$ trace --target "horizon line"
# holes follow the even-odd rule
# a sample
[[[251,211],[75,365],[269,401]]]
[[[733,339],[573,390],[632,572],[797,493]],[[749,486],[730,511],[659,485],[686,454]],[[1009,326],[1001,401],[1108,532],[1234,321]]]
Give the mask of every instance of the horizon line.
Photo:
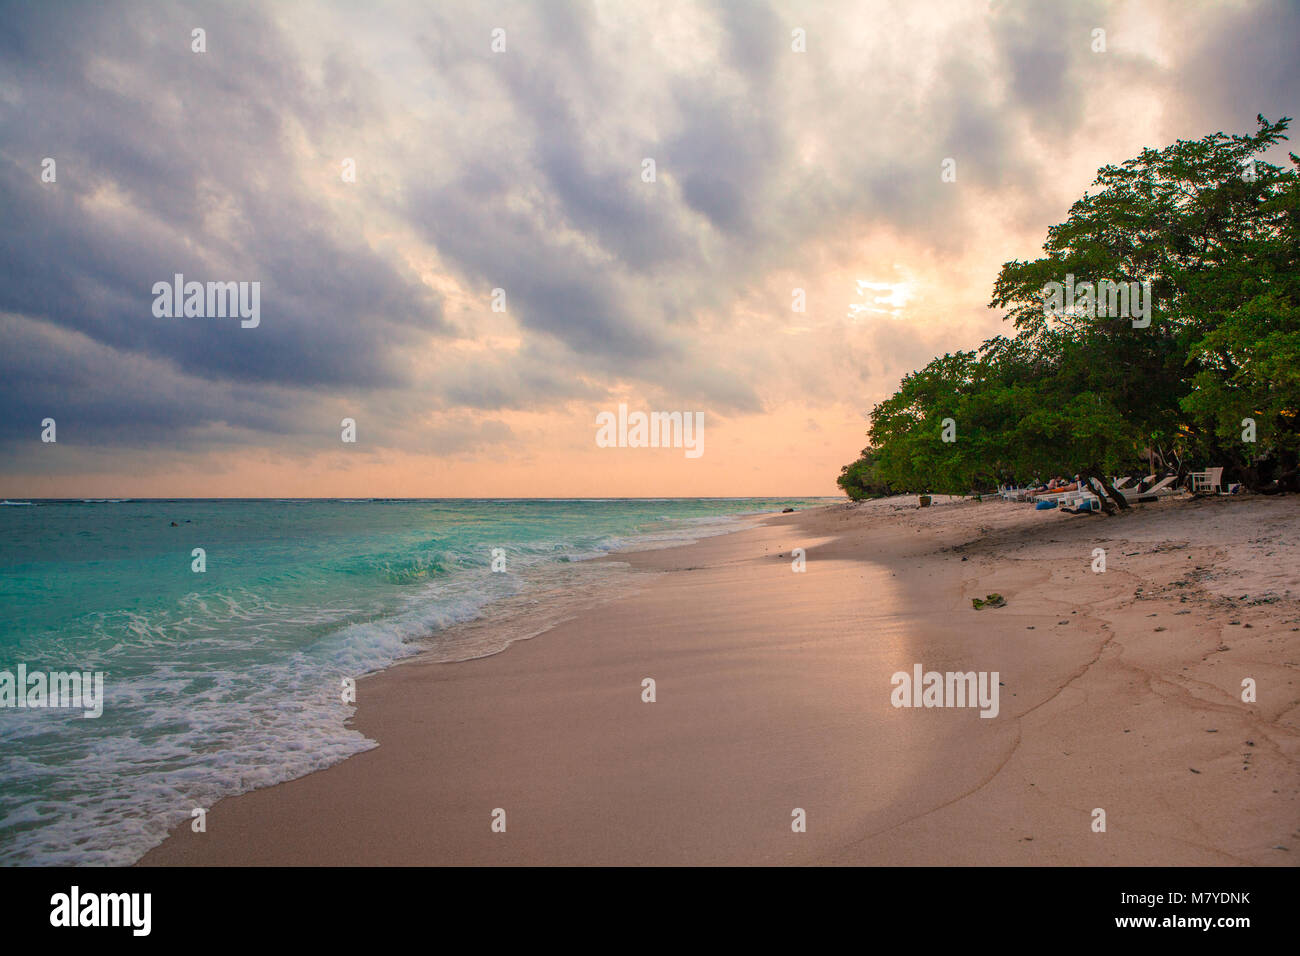
[[[276,501],[280,502],[339,501],[357,502],[398,501],[655,501],[700,500],[734,501],[776,499],[839,499],[845,495],[795,494],[772,495],[712,496],[671,495],[651,496],[472,496],[406,497],[379,496],[371,497],[327,496],[285,496],[263,497],[241,496],[209,497],[205,496],[136,497],[130,496],[120,498],[104,497],[90,498],[72,497],[44,498],[28,496],[9,497],[0,495],[0,500],[7,501],[90,503],[120,503],[162,501]]]

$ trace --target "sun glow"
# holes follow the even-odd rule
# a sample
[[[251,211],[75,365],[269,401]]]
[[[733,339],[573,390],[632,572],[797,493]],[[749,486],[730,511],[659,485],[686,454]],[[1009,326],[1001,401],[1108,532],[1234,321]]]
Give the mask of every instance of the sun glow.
[[[880,314],[897,316],[913,295],[914,285],[911,281],[889,282],[859,279],[856,284],[858,296],[868,300],[860,303],[851,303],[849,307],[851,318],[861,318],[865,314]]]

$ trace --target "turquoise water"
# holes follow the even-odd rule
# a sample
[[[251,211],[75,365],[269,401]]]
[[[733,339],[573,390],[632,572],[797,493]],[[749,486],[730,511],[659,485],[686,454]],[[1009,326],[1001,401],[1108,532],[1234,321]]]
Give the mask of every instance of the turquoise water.
[[[557,595],[597,590],[626,567],[587,560],[619,549],[664,546],[734,529],[738,515],[824,503],[807,499],[640,499],[632,500],[370,500],[254,500],[37,501],[0,505],[0,671],[104,671],[104,715],[94,720],[68,709],[0,709],[0,864],[120,864],[134,861],[197,807],[210,807],[219,797],[303,775],[374,745],[344,723],[354,709],[341,700],[340,683],[430,647],[453,659],[481,654],[483,647],[459,647],[448,628],[524,600],[543,613]],[[206,571],[192,570],[194,548],[206,551]],[[505,572],[491,570],[496,548],[503,550]]]

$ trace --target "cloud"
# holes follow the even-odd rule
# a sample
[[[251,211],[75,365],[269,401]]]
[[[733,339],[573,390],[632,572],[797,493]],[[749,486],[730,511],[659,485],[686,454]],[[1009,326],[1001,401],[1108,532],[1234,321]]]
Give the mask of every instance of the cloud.
[[[1285,1],[1225,7],[1188,20],[1177,2],[1135,8],[1108,3],[776,4],[423,4],[392,1],[373,10],[305,3],[5,5],[0,47],[0,438],[13,472],[44,468],[32,431],[47,414],[87,446],[192,455],[218,448],[328,450],[341,413],[356,416],[375,445],[438,454],[491,454],[525,440],[510,415],[555,416],[627,395],[741,420],[799,402],[836,420],[890,391],[901,374],[938,352],[974,346],[998,325],[982,308],[999,262],[1032,252],[1100,165],[1131,157],[1162,128],[1181,136],[1251,128],[1255,112],[1284,113],[1300,92],[1291,48],[1300,13]],[[235,320],[154,318],[151,287],[178,272],[193,280],[261,281],[262,323],[246,331]],[[906,259],[910,296],[887,318],[854,322],[857,279],[885,279]],[[791,288],[806,289],[809,313],[791,314]],[[57,159],[58,183],[41,183],[40,160]],[[207,53],[190,51],[193,27],[207,30]],[[342,158],[357,160],[358,182],[340,180]],[[941,181],[941,161],[957,159],[957,183]],[[1108,53],[1091,51],[1095,27],[1107,29]],[[807,52],[790,49],[793,28],[806,30]],[[495,288],[506,290],[506,313],[488,308]],[[656,160],[656,182],[641,180],[642,159]],[[506,52],[491,52],[494,28],[506,30]]]
[[[1206,15],[1186,37],[1187,45],[1176,89],[1182,114],[1197,118],[1207,132],[1220,129],[1231,132],[1252,132],[1256,112],[1274,120],[1283,115],[1295,117],[1300,98],[1300,69],[1297,65],[1296,37],[1300,35],[1300,6],[1288,0],[1275,0],[1242,6],[1226,6],[1207,9]]]
[[[339,113],[296,65],[278,30],[245,8],[204,10],[210,46],[206,55],[189,52],[192,17],[175,8],[158,8],[146,16],[126,16],[130,8],[109,4],[78,10],[20,6],[10,29],[2,71],[4,138],[0,160],[0,201],[9,214],[0,241],[0,309],[45,319],[118,349],[165,358],[198,377],[295,385],[376,384],[403,373],[395,351],[419,335],[446,331],[437,298],[422,282],[366,244],[299,179],[304,159],[292,127],[307,123],[322,131],[356,113],[358,93],[335,57],[326,62],[326,72],[343,91]],[[154,318],[152,286],[178,273],[190,279],[261,281],[264,320],[254,334],[215,321]],[[40,183],[38,162],[45,155],[57,159],[58,182]]]

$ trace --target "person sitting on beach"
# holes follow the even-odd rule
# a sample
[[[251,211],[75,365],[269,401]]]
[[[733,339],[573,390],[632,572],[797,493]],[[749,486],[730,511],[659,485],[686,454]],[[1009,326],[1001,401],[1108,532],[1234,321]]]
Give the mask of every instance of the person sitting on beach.
[[[1068,484],[1058,476],[1052,478],[1045,487],[1032,491],[1031,494],[1036,495],[1051,493],[1056,493],[1074,490],[1077,488],[1077,484]]]

